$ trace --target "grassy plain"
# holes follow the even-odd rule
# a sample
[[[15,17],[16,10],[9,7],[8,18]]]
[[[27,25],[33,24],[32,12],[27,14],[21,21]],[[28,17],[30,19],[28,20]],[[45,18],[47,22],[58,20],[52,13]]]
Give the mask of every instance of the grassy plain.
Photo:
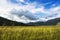
[[[60,26],[0,26],[0,40],[60,40]]]

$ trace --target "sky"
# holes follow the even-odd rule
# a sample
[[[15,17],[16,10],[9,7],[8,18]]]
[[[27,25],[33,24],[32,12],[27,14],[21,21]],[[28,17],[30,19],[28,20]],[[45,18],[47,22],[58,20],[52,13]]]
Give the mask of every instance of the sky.
[[[60,0],[0,0],[0,17],[6,18],[6,19],[19,22],[25,23],[36,22],[40,21],[45,22],[49,20],[55,19],[56,18],[60,18]]]

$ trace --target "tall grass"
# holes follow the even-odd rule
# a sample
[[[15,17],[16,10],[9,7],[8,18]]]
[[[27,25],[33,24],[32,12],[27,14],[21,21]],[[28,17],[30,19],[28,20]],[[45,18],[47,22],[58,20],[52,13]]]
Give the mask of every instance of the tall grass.
[[[37,27],[0,27],[0,40],[60,40],[60,27],[39,27],[35,26]]]

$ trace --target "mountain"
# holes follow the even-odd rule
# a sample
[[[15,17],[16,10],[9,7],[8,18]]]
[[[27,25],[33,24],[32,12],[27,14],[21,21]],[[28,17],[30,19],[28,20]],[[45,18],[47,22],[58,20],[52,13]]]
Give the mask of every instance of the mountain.
[[[60,18],[53,19],[46,22],[40,22],[40,21],[35,23],[31,23],[33,22],[25,24],[20,22],[13,21],[0,17],[0,26],[31,26],[29,25],[33,26],[38,25],[36,26],[42,25],[40,26],[47,25],[57,25],[58,22],[60,22]]]
[[[21,25],[22,26],[27,26],[27,25],[19,22],[13,21],[0,17],[0,26],[17,26]]]
[[[56,24],[60,22],[60,18],[56,18],[56,19],[49,20],[45,22],[40,22],[42,21],[34,23],[30,23],[27,25],[38,25],[36,26],[40,25],[42,26],[49,25],[58,25]]]

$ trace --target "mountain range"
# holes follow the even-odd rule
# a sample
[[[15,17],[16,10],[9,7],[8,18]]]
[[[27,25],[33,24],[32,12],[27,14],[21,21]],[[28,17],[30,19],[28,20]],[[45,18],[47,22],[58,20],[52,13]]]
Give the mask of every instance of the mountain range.
[[[41,22],[41,21],[33,23],[32,22],[24,24],[24,23],[13,21],[0,17],[0,26],[37,26],[35,25],[39,26],[50,25],[58,25],[56,24],[60,22],[60,18],[58,18],[46,21],[47,22]]]

